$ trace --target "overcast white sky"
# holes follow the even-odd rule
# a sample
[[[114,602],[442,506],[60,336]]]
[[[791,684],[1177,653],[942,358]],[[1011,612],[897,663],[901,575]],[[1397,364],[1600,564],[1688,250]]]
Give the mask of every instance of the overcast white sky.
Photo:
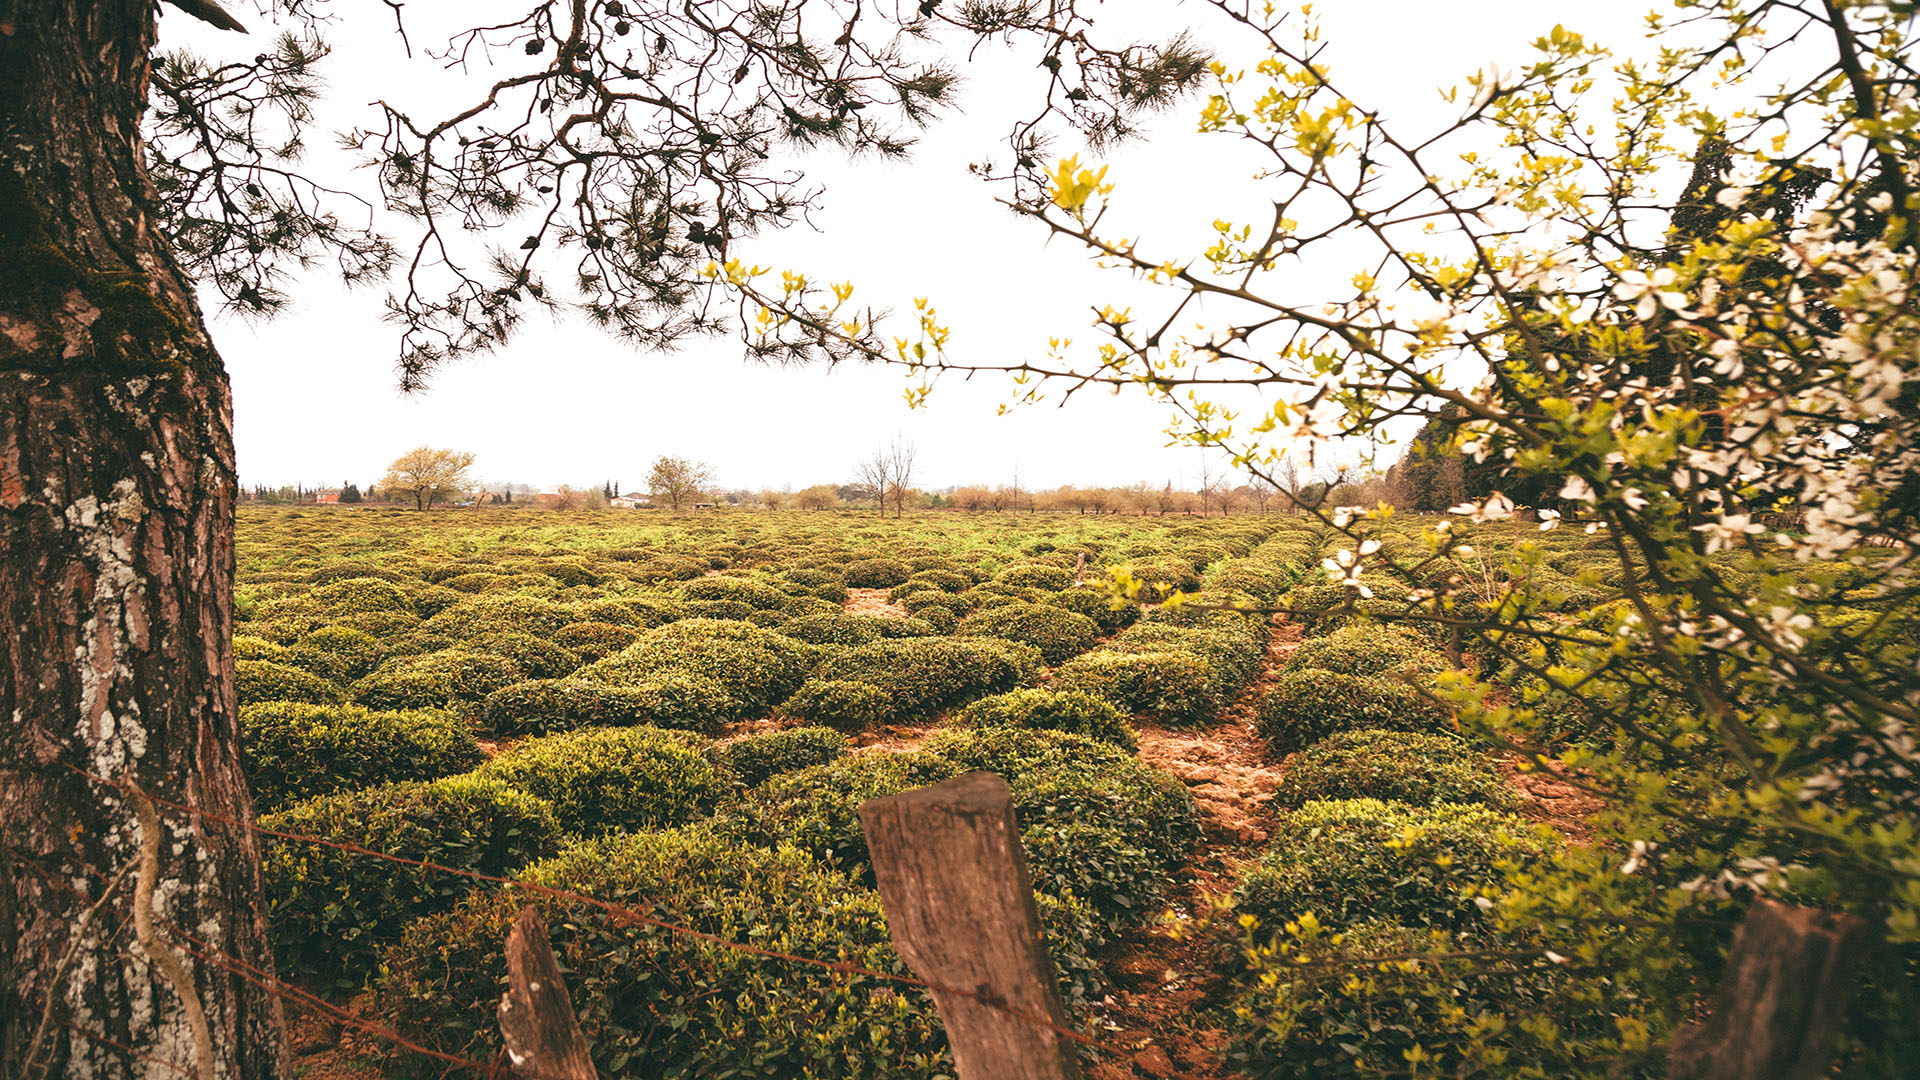
[[[214,313],[214,336],[233,376],[240,475],[244,483],[321,485],[374,480],[397,453],[423,442],[475,451],[481,476],[504,482],[637,485],[654,455],[668,453],[710,461],[728,486],[759,488],[846,480],[854,461],[898,430],[919,445],[922,484],[1007,483],[1017,466],[1024,486],[1190,481],[1198,471],[1195,451],[1166,449],[1164,410],[1136,398],[1097,394],[996,417],[1008,387],[992,377],[943,382],[926,408],[907,410],[898,369],[777,370],[744,363],[732,338],[701,341],[671,355],[637,354],[577,321],[528,326],[505,351],[444,370],[425,394],[401,395],[394,386],[395,329],[381,321],[381,289],[348,293],[316,273],[289,312],[260,326]],[[1090,306],[1125,294],[1126,282],[1011,216],[965,166],[997,152],[1015,112],[1030,108],[1033,58],[987,47],[964,71],[963,113],[934,126],[906,165],[808,158],[806,169],[828,189],[815,231],[796,230],[744,250],[751,260],[857,281],[865,301],[906,309],[914,296],[931,296],[954,331],[953,352],[963,358],[1038,357],[1050,335],[1088,335]],[[1334,71],[1392,119],[1423,126],[1448,116],[1436,93],[1489,61],[1512,67],[1526,57],[1526,43],[1561,22],[1624,53],[1643,53],[1646,0],[1335,0],[1319,5]],[[1125,234],[1193,253],[1211,241],[1213,218],[1259,202],[1252,164],[1226,137],[1195,135],[1196,100],[1158,119],[1151,138],[1107,155]],[[367,101],[432,99],[460,90],[434,61],[404,56],[383,6],[341,3],[322,119],[335,129],[373,121]],[[1203,4],[1110,2],[1100,28],[1110,36],[1158,38],[1183,25],[1228,57],[1246,48]],[[247,39],[204,30],[176,12],[163,19],[163,46],[186,43],[211,54],[259,49],[264,26]],[[313,166],[339,174],[344,159],[321,151]],[[348,172],[339,181],[364,188],[370,177]],[[1331,280],[1346,281],[1350,267],[1326,267]]]

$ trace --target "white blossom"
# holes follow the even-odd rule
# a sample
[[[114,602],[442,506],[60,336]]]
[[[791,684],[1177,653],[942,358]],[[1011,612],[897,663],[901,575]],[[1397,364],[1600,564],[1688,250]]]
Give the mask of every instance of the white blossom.
[[[1624,270],[1613,290],[1620,300],[1632,302],[1635,316],[1642,321],[1650,320],[1660,307],[1676,312],[1685,311],[1686,295],[1671,288],[1678,278],[1671,268],[1661,267],[1650,276],[1638,270]]]

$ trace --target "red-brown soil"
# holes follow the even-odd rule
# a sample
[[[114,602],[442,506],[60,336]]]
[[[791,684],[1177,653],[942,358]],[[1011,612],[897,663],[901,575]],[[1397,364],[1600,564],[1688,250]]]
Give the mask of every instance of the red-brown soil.
[[[910,616],[903,607],[888,600],[890,590],[870,588],[848,588],[848,598],[843,605],[843,610],[851,614],[864,614],[904,619]]]

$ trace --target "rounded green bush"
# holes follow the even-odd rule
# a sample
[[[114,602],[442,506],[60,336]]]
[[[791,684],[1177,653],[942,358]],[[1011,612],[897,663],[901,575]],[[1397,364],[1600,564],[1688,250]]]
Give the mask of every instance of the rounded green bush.
[[[747,578],[724,576],[715,576],[693,580],[681,587],[680,594],[686,601],[731,602],[741,603],[753,610],[772,610],[782,608],[790,599],[789,594],[768,584]]]
[[[828,727],[810,726],[762,733],[748,736],[716,748],[714,754],[716,761],[746,786],[754,786],[773,776],[838,760],[846,749],[846,738],[839,732]]]
[[[1137,927],[1160,911],[1159,899],[1171,869],[1184,859],[1198,835],[1198,816],[1183,783],[1139,763],[1113,745],[1079,735],[1000,727],[944,730],[929,737],[920,750],[909,754],[866,753],[776,776],[751,791],[719,820],[721,831],[748,844],[791,843],[864,881],[872,878],[857,808],[862,802],[978,770],[997,772],[1010,784],[1036,890],[1044,898],[1085,907],[1093,922],[1085,927],[1094,945],[1110,943],[1122,927]]]
[[[396,670],[379,670],[353,684],[350,690],[351,700],[357,704],[377,710],[440,709],[453,703],[450,680],[442,671]]]
[[[934,732],[921,745],[915,756],[917,769],[942,779],[975,770],[995,772],[1016,786],[1033,773],[1079,760],[1097,768],[1127,766],[1134,760],[1129,752],[1108,742],[1073,733],[993,726],[974,728],[947,728]]]
[[[458,718],[436,711],[376,712],[357,706],[276,701],[245,705],[240,713],[241,759],[258,809],[268,810],[307,797],[394,781],[431,779],[466,772],[485,759],[471,732]]]
[[[716,600],[688,600],[684,604],[689,618],[706,620],[749,621],[763,612],[744,601],[725,599]]]
[[[1459,957],[1460,943],[1445,933],[1378,922],[1350,928],[1335,942],[1324,937],[1302,952],[1314,962],[1289,970],[1283,966],[1248,973],[1226,1014],[1232,1037],[1226,1056],[1237,1074],[1253,1080],[1319,1080],[1406,1075],[1408,1061],[1417,1055],[1425,1075],[1456,1077],[1488,1075],[1489,1054],[1525,1062],[1544,1076],[1588,1076],[1591,1064],[1618,1035],[1613,1018],[1631,1015],[1635,1006],[1629,999],[1595,1003],[1595,990],[1612,999],[1628,998],[1632,991],[1590,980],[1582,993],[1565,969],[1545,964]],[[1315,977],[1326,970],[1356,973],[1354,978]],[[1511,950],[1536,955],[1537,947]]]
[[[1234,562],[1224,566],[1210,577],[1209,588],[1244,593],[1261,605],[1273,605],[1290,586],[1298,575],[1250,562]]]
[[[656,628],[688,617],[689,613],[683,604],[669,597],[655,596],[631,596],[617,602],[632,616],[636,628],[647,629]],[[606,618],[596,610],[591,616],[594,621],[619,621]]]
[[[803,684],[782,706],[783,711],[797,719],[845,732],[858,732],[883,722],[891,711],[892,701],[884,690],[869,683],[851,680],[816,680]]]
[[[305,580],[312,585],[321,586],[352,579],[369,579],[390,582],[404,581],[404,574],[363,563],[343,562],[317,569],[306,575]]]
[[[261,660],[283,662],[287,647],[257,636],[237,632],[232,639],[233,653],[235,660]]]
[[[1034,646],[1048,665],[1057,665],[1092,647],[1099,632],[1099,626],[1088,617],[1045,604],[1015,603],[987,608],[960,621],[954,633],[962,637],[990,637],[1019,642]]]
[[[375,669],[386,656],[386,651],[375,635],[363,629],[340,625],[319,628],[307,635],[299,642],[299,646],[332,654],[343,662],[345,670],[342,678],[347,682],[363,677]]]
[[[920,619],[900,619],[881,616],[835,612],[831,614],[805,615],[790,619],[781,626],[781,633],[796,640],[825,645],[861,645],[888,638],[931,636],[935,631],[931,625]]]
[[[445,687],[446,701],[478,702],[494,691],[527,677],[510,658],[489,652],[477,652],[457,647],[440,651],[390,660],[362,683],[377,679],[382,675],[424,675],[439,681]]]
[[[1100,650],[1077,656],[1056,669],[1052,683],[1055,689],[1082,692],[1099,697],[1130,713],[1148,713],[1173,726],[1206,723],[1224,706],[1206,658],[1186,651],[1125,652]]]
[[[1000,573],[993,579],[996,583],[1007,586],[1039,588],[1050,592],[1065,589],[1074,583],[1074,572],[1065,567],[1041,563],[1026,563],[1010,567]]]
[[[571,652],[583,663],[591,663],[617,653],[629,645],[638,637],[639,631],[632,626],[610,621],[590,621],[568,625],[555,632],[550,639],[553,644]]]
[[[909,577],[907,584],[922,584],[947,593],[957,593],[965,591],[972,586],[973,580],[965,573],[950,569],[930,568],[918,570]]]
[[[921,719],[987,694],[1009,690],[1030,680],[1038,670],[1040,656],[1031,646],[992,639],[960,639],[929,637],[880,641],[848,650],[821,663],[814,673],[815,679],[863,681],[884,690],[890,704],[887,720],[897,722]]]
[[[1441,707],[1421,696],[1414,687],[1398,680],[1375,676],[1357,676],[1316,669],[1287,671],[1276,680],[1260,704],[1254,727],[1277,755],[1312,745],[1333,733],[1359,729],[1435,732],[1453,728],[1451,719]]]
[[[629,648],[580,670],[575,676],[585,681],[634,686],[660,675],[675,674],[696,677],[719,687],[721,694],[711,707],[724,719],[736,719],[761,713],[788,697],[804,681],[816,651],[811,646],[744,622],[693,619],[676,622],[643,633]]]
[[[587,726],[625,726],[646,723],[650,719],[647,697],[638,688],[610,686],[567,679],[546,679],[518,682],[494,691],[481,704],[478,720],[485,730],[498,734],[540,734],[570,730]]]
[[[1273,803],[1281,807],[1296,807],[1313,800],[1372,798],[1424,807],[1436,802],[1483,804],[1505,812],[1517,809],[1520,801],[1512,786],[1499,775],[1492,756],[1475,750],[1456,737],[1426,733],[1368,729],[1336,733],[1318,741],[1292,759],[1274,792]]]
[[[842,582],[842,576],[834,570],[816,567],[795,566],[783,571],[782,576],[795,585],[805,589],[809,589],[822,585]]]
[[[870,976],[833,972],[745,953],[621,918],[597,906],[510,887],[497,897],[477,898],[451,914],[420,922],[391,954],[378,1000],[402,1034],[463,1058],[498,1056],[498,1025],[492,1016],[506,980],[501,943],[523,904],[539,905],[597,1068],[604,1075],[686,1080],[710,1077],[844,1077],[850,1080],[925,1080],[953,1073],[932,1003]],[[904,971],[891,949],[877,897],[792,848],[773,849],[735,844],[699,829],[621,836],[577,846],[523,873],[528,883],[628,905],[719,938],[884,972]]]
[[[1374,919],[1451,929],[1464,929],[1479,917],[1468,895],[1473,889],[1500,882],[1507,867],[1524,866],[1546,854],[1550,841],[1541,829],[1487,807],[1444,803],[1419,808],[1370,798],[1311,802],[1275,815],[1270,835],[1275,838],[1256,866],[1244,874],[1236,893],[1236,907],[1274,928],[1311,911],[1323,924],[1334,928]]]
[[[703,743],[693,736],[651,727],[589,729],[537,737],[518,743],[487,762],[474,775],[499,780],[548,802],[564,829],[581,836],[666,827],[707,815],[730,788],[729,782],[705,756]]]
[[[646,723],[658,727],[706,734],[735,716],[732,696],[724,686],[704,676],[683,671],[667,670],[647,677],[630,687],[623,687],[634,694]]]
[[[237,660],[235,664],[237,696],[241,705],[270,701],[288,701],[318,703],[338,703],[344,695],[336,684],[293,666],[266,660]]]
[[[1053,593],[1043,598],[1040,602],[1068,610],[1092,619],[1102,631],[1120,630],[1133,624],[1141,615],[1138,604],[1126,603],[1116,608],[1106,594],[1087,588],[1072,588]]]
[[[891,588],[906,581],[914,572],[906,562],[889,558],[874,558],[851,563],[845,568],[844,579],[846,586],[858,588]]]
[[[1007,726],[1036,730],[1063,731],[1099,739],[1131,751],[1138,747],[1137,734],[1120,711],[1106,700],[1083,692],[1028,689],[1016,690],[976,701],[965,707],[958,718],[961,724],[974,727]]]
[[[1356,625],[1337,630],[1323,637],[1307,639],[1288,657],[1287,670],[1318,669],[1348,675],[1377,675],[1399,670],[1431,670],[1445,666],[1444,659],[1416,634],[1398,628],[1373,625]]]
[[[467,640],[487,633],[514,632],[548,637],[567,624],[583,620],[566,605],[534,596],[515,593],[499,593],[479,596],[462,601],[434,615],[421,625],[426,633],[442,634],[458,640]]]
[[[396,940],[409,922],[421,916],[450,909],[476,885],[471,879],[299,840],[267,837],[261,862],[270,934],[281,973],[317,977],[349,990],[374,968],[379,947]],[[262,828],[500,877],[560,849],[562,833],[548,804],[499,782],[467,774],[425,782],[399,783],[309,799],[259,819]]]
[[[534,678],[556,678],[566,675],[580,666],[581,661],[578,655],[546,638],[518,632],[495,632],[480,635],[463,642],[463,648],[470,652],[490,654],[508,658],[523,676]]]
[[[789,621],[803,617],[838,614],[843,610],[841,602],[826,600],[808,593],[791,598],[781,612]]]
[[[313,648],[304,644],[296,644],[287,648],[278,659],[278,663],[297,668],[335,685],[352,682],[351,672],[352,667],[346,659],[332,652]]]
[[[857,806],[868,799],[886,796],[946,778],[915,767],[919,758],[911,754],[864,753],[844,756],[832,762],[776,774],[746,792],[739,803],[723,811],[714,824],[721,832],[743,844],[772,847],[792,844],[839,871],[851,873],[870,883],[871,875]]]
[[[1161,593],[1198,590],[1202,584],[1202,578],[1190,562],[1167,559],[1150,561],[1137,561],[1114,570],[1124,570],[1137,580],[1143,582],[1151,589]]]
[[[373,577],[355,577],[319,586],[307,595],[327,610],[338,614],[395,611],[412,613],[414,608],[405,591],[392,582]]]

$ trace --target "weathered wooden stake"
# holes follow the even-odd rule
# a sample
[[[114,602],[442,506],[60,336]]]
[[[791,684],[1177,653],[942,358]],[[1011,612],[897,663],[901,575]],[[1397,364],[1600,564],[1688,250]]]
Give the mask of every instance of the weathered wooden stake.
[[[1080,1076],[1075,1048],[1050,1025],[1064,1027],[1064,1014],[1040,933],[1037,912],[1007,784],[994,773],[972,772],[936,785],[862,803],[859,811],[893,943],[912,970],[927,982],[974,993],[932,992],[947,1031],[960,1080],[1074,1080]]]
[[[498,1005],[498,1019],[509,1061],[517,1074],[536,1080],[599,1080],[549,943],[543,920],[533,906],[523,907],[505,943],[510,986]]]
[[[1672,1080],[1815,1080],[1826,1075],[1858,963],[1868,939],[1866,921],[1850,915],[1784,904],[1762,898],[1753,902],[1730,947],[1720,988],[1711,1016],[1679,1033],[1668,1057]]]

